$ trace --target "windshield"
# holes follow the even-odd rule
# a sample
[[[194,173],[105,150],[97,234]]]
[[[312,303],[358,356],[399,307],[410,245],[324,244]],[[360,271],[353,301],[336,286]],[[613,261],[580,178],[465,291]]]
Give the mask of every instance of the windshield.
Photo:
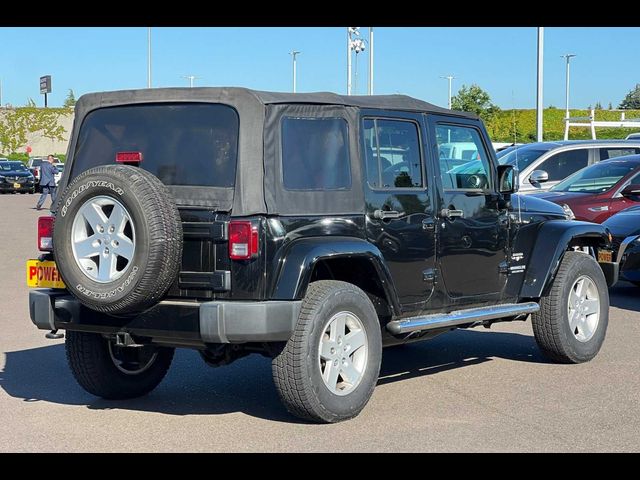
[[[3,162],[0,166],[0,171],[6,172],[9,171],[28,171],[28,170],[24,165],[22,162]]]
[[[631,172],[638,168],[638,162],[620,162],[604,161],[582,169],[572,175],[557,185],[550,189],[550,191],[590,193],[601,193],[610,189],[624,177]]]
[[[34,167],[41,166],[43,162],[43,159],[39,158],[35,158],[37,159],[32,159],[32,161],[31,166]]]
[[[515,166],[517,160],[517,167],[521,172],[526,168],[543,154],[549,150],[537,149],[533,149],[521,147],[513,150],[503,155],[498,155],[498,160],[499,164],[504,165],[508,164]]]

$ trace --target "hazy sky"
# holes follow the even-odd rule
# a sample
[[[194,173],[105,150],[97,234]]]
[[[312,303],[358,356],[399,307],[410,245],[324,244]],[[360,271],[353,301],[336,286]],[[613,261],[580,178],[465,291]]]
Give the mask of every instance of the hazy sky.
[[[244,28],[152,28],[152,86],[189,86],[183,75],[196,75],[195,86],[244,86],[261,90],[290,91],[292,83],[291,49],[303,51],[298,57],[298,91],[330,91],[346,94],[346,28],[288,28],[284,27]],[[438,76],[455,74],[454,93],[464,84],[476,83],[489,92],[494,102],[502,108],[535,108],[536,81],[536,27],[495,27],[383,28],[375,28],[375,93],[404,93],[443,106],[447,103],[447,81]],[[24,105],[30,97],[43,106],[39,88],[39,76],[52,74],[53,91],[49,98],[49,106],[60,106],[71,88],[77,97],[86,92],[147,87],[147,27],[91,27],[21,28],[0,28],[0,75],[3,104]],[[565,101],[565,62],[559,56],[565,53],[578,54],[571,62],[571,108],[584,108],[599,101],[606,108],[610,101],[615,106],[640,79],[638,51],[640,28],[554,28],[545,28],[544,104],[563,108]],[[367,50],[358,56],[358,93],[366,93],[368,55]],[[360,27],[366,40],[369,29]]]

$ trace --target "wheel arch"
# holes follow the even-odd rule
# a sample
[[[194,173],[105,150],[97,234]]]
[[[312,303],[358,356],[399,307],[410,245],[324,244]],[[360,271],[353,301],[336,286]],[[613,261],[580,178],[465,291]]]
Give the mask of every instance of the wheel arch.
[[[307,237],[292,242],[279,260],[279,270],[271,298],[279,300],[299,300],[303,298],[310,283],[319,280],[339,280],[354,284],[369,295],[380,316],[393,316],[399,314],[400,310],[394,285],[383,257],[378,248],[363,239],[346,237]]]
[[[555,277],[561,261],[567,251],[573,247],[581,247],[606,248],[611,246],[608,230],[602,225],[579,221],[552,220],[544,223],[538,231],[537,238],[527,264],[526,274],[520,292],[520,298],[539,299],[549,287]],[[616,279],[608,278],[614,274],[603,269],[608,284]]]

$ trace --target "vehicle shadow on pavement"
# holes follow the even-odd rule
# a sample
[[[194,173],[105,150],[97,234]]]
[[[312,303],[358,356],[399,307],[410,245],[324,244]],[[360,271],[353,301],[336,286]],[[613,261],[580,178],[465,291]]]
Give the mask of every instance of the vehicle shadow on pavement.
[[[183,349],[177,350],[171,368],[162,383],[147,396],[131,400],[115,401],[100,399],[87,393],[76,383],[67,364],[63,344],[5,353],[5,368],[0,373],[0,387],[11,396],[29,402],[41,401],[67,405],[84,405],[91,409],[144,411],[174,415],[210,415],[240,412],[256,417],[280,422],[303,423],[289,414],[280,402],[271,378],[271,364],[269,359],[255,355],[241,359],[231,365],[215,369],[206,365],[200,358],[197,352]]]
[[[617,283],[615,287],[609,289],[610,299],[610,306],[626,310],[636,311],[636,312],[640,311],[640,288],[628,282],[620,281],[622,282]]]
[[[0,385],[11,397],[23,399],[27,402],[48,402],[67,405],[86,406],[90,409],[103,410],[114,409],[152,412],[173,415],[210,415],[240,412],[256,417],[274,421],[292,423],[307,423],[288,414],[280,402],[271,378],[271,365],[269,359],[255,355],[244,358],[229,366],[214,369],[204,364],[197,352],[183,349],[178,350],[166,378],[155,390],[145,397],[122,401],[103,400],[86,393],[76,382],[67,365],[63,343],[55,345],[5,353],[5,368],[0,373]],[[500,332],[485,332],[470,330],[458,330],[424,342],[397,348],[386,349],[384,353],[379,385],[490,361],[495,357],[527,362],[546,363],[531,336]]]
[[[386,384],[426,375],[432,375],[441,372],[491,361],[495,358],[537,363],[552,363],[543,356],[536,343],[533,335],[526,335],[504,332],[484,332],[480,330],[469,329],[450,332],[429,340],[385,350],[378,385]]]

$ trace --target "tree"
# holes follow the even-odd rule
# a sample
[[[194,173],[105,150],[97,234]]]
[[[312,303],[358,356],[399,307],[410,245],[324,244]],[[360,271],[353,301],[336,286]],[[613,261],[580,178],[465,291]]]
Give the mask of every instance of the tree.
[[[553,105],[549,105],[548,108],[549,109],[557,109],[557,107]]]
[[[608,110],[612,110],[613,109],[612,104],[610,101],[608,105]]]
[[[73,90],[71,89],[70,88],[67,96],[63,104],[63,107],[66,108],[71,109],[75,106],[76,102],[76,101]]]
[[[600,101],[597,101],[595,105],[595,110],[603,110],[603,109],[602,105]]]
[[[619,105],[619,108],[624,109],[640,109],[640,84],[636,84],[634,88],[627,94],[623,100]]]
[[[476,84],[472,84],[469,88],[464,84],[452,99],[452,109],[475,113],[487,121],[494,117],[496,113],[500,111],[499,107],[492,103],[489,94]]]

